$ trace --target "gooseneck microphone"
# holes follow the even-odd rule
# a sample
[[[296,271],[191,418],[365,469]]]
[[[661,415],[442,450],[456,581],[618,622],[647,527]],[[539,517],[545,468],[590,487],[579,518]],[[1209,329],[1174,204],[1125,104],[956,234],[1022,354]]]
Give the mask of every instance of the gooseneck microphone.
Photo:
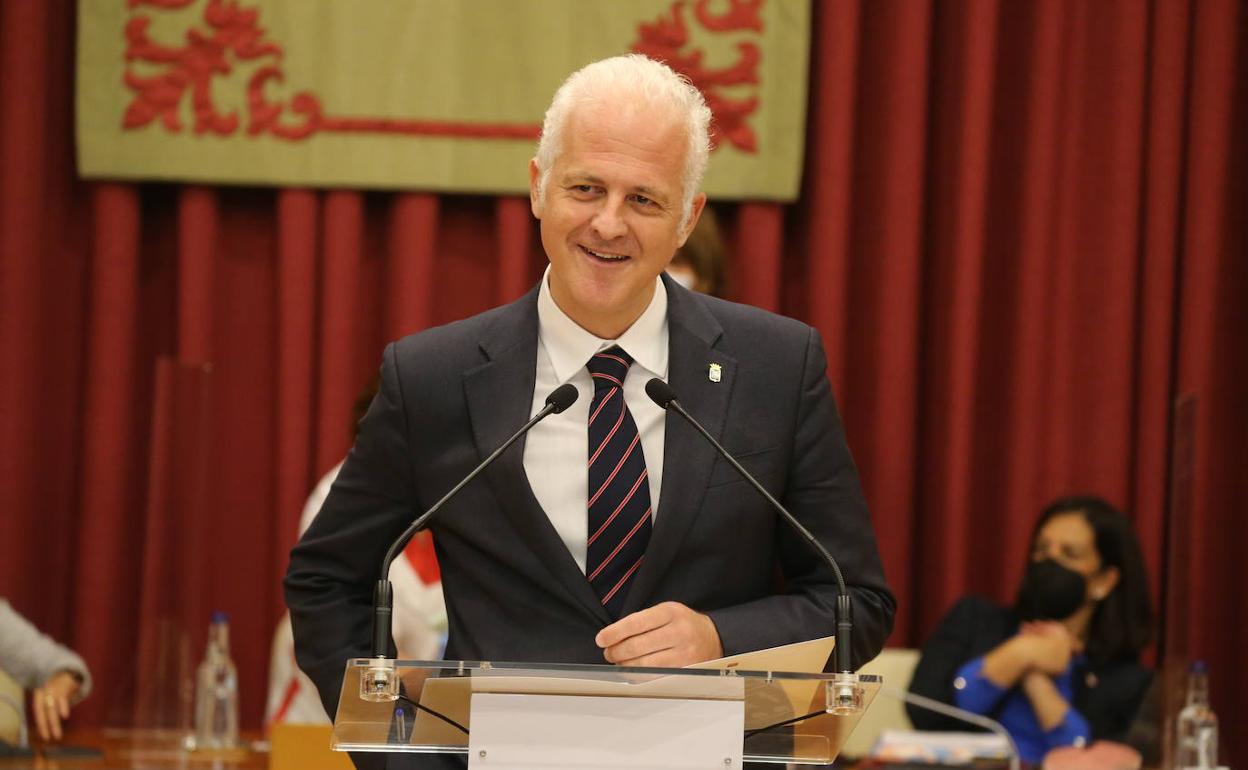
[[[836,623],[835,667],[838,674],[854,677],[851,652],[852,618],[852,604],[839,565],[819,540],[778,501],[681,405],[669,384],[659,378],[651,378],[645,386],[646,394],[661,408],[675,412],[682,417],[715,448],[720,455],[761,495],[822,559],[832,570],[837,584]],[[846,709],[853,710],[851,704],[843,703]]]
[[[577,386],[566,382],[550,393],[545,401],[545,406],[447,493],[420,516],[414,520],[390,546],[382,562],[380,576],[375,589],[373,606],[374,610],[372,658],[389,658],[392,618],[392,588],[388,576],[392,562],[415,534],[423,529],[438,510],[499,457],[516,441],[547,416],[563,412],[578,399]]]

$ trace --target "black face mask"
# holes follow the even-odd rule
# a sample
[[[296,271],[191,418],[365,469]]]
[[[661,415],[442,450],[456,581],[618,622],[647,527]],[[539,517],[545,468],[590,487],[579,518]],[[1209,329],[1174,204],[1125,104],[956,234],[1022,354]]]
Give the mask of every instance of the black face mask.
[[[1084,603],[1087,593],[1087,581],[1083,575],[1050,559],[1037,562],[1032,562],[1024,576],[1017,599],[1016,609],[1023,620],[1061,620],[1070,616]]]

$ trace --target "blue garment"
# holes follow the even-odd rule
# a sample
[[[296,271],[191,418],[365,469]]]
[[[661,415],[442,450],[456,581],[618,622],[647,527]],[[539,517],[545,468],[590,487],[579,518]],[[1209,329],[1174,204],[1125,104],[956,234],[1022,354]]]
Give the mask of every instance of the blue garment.
[[[982,673],[984,658],[980,656],[969,661],[958,670],[954,683],[955,702],[958,707],[983,715],[995,715],[1014,739],[1022,760],[1039,766],[1044,755],[1052,748],[1071,745],[1086,745],[1092,732],[1086,719],[1071,705],[1061,723],[1046,732],[1041,726],[1029,700],[1020,687],[1002,688],[985,677]],[[1084,656],[1075,656],[1062,674],[1052,678],[1058,691],[1065,700],[1071,703],[1073,692],[1073,669],[1083,664]]]
[[[924,645],[921,657],[910,684],[910,691],[950,705],[957,705],[957,691],[954,686],[960,668],[971,659],[986,655],[1018,633],[1020,620],[1014,611],[977,596],[967,596],[959,600],[945,615]],[[1145,697],[1153,675],[1133,658],[1097,660],[1089,655],[1087,662],[1074,665],[1070,682],[1073,692],[1070,703],[1089,725],[1091,741],[1102,739],[1124,741]],[[917,730],[966,730],[964,723],[907,704],[907,712]]]

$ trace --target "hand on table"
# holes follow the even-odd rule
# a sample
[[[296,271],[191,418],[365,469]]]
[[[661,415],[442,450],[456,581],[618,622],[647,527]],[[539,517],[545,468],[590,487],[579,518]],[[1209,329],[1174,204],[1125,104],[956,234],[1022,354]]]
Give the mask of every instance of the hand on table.
[[[722,657],[722,645],[713,621],[707,616],[676,602],[665,602],[629,615],[606,627],[595,638],[607,661],[618,665],[660,667],[678,667]]]
[[[66,671],[62,671],[55,674],[39,687],[34,689],[31,694],[31,711],[34,716],[39,736],[46,741],[62,739],[62,721],[68,719],[70,712],[70,701],[80,688],[79,680],[72,674]]]

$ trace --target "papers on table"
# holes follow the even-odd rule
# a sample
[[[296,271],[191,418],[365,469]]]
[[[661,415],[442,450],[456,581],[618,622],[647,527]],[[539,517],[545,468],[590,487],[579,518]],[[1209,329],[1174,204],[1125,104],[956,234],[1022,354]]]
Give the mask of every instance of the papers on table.
[[[993,733],[885,730],[880,735],[869,756],[882,762],[893,763],[927,763],[953,765],[968,764],[977,759],[1001,759],[1009,757],[1009,748],[1004,738]]]

